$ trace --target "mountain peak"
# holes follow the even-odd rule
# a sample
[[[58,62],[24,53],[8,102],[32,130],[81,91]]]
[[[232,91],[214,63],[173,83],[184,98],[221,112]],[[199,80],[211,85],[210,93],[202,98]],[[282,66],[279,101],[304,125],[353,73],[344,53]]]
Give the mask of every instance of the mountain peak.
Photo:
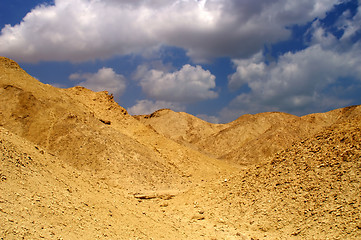
[[[211,124],[187,113],[161,109],[149,115],[133,117],[123,108],[117,104],[108,92],[94,92],[82,87],[62,89],[43,84],[29,75],[15,62],[7,58],[0,57],[0,219],[0,236],[11,239],[29,238],[36,239],[42,238],[91,239],[97,238],[122,239],[128,238],[163,239],[171,236],[175,239],[276,239],[282,238],[307,239],[358,239],[361,234],[360,206],[361,106],[353,106],[324,113],[317,113],[302,117],[276,112],[244,115],[231,123],[223,124]]]
[[[0,56],[0,68],[16,70],[20,70],[23,71],[23,69],[19,66],[17,62],[16,62],[11,59],[4,57]]]

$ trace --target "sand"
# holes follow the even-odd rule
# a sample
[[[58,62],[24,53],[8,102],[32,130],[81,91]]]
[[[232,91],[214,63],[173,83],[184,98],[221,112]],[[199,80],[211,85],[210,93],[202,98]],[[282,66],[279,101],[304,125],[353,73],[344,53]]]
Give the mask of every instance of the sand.
[[[355,106],[299,117],[285,113],[275,112],[245,115],[228,124],[211,124],[186,113],[163,109],[150,115],[132,116],[114,101],[113,96],[106,92],[94,92],[81,87],[62,89],[41,83],[29,75],[14,61],[0,56],[0,239],[361,239],[360,207],[361,106]]]

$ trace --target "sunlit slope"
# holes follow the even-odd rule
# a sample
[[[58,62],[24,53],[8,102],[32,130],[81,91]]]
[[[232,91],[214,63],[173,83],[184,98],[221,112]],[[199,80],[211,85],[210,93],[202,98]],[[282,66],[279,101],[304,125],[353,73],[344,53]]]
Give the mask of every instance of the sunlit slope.
[[[106,182],[90,172],[78,169],[64,162],[41,147],[30,142],[12,133],[8,130],[0,127],[0,236],[4,239],[196,239],[227,238],[227,232],[221,231],[209,231],[213,226],[208,221],[204,221],[202,226],[196,224],[185,213],[193,210],[193,206],[189,205],[185,212],[177,210],[178,206],[172,202],[172,195],[167,191],[162,192],[163,195],[148,195],[156,198],[147,200],[141,200],[124,190],[111,186]],[[171,194],[177,194],[174,190]]]
[[[41,83],[27,74],[14,62],[6,58],[0,58],[0,125],[46,149],[66,162],[80,169],[91,170],[110,183],[133,191],[145,189],[160,189],[185,188],[194,181],[200,181],[202,177],[210,177],[224,167],[222,163],[214,159],[210,159],[195,151],[180,145],[169,139],[159,135],[153,130],[145,126],[131,116],[121,107],[105,92],[95,93],[84,88],[60,89]]]
[[[198,205],[207,215],[221,226],[231,226],[255,239],[359,239],[361,235],[361,220],[360,216],[361,204],[361,107],[353,107],[340,110],[344,112],[352,111],[347,120],[342,120],[303,140],[293,144],[293,146],[278,153],[265,163],[250,166],[241,171],[230,176],[226,179],[209,183],[200,190],[195,190],[182,195],[183,201],[193,202],[197,200]]]
[[[227,160],[240,165],[252,164],[266,161],[276,153],[289,147],[307,137],[314,134],[332,124],[349,118],[352,114],[353,108],[347,108],[346,110],[340,109],[335,110],[325,113],[318,113],[300,117],[286,113],[276,112],[269,112],[252,115],[248,114],[242,116],[230,123],[224,124],[212,124],[201,120],[191,115],[180,112],[174,112],[170,110],[161,110],[149,115],[136,116],[141,122],[150,126],[160,133],[181,143],[190,145],[202,152],[216,157],[220,159]]]
[[[0,128],[0,154],[1,158],[0,183],[0,235],[6,239],[54,239],[75,239],[79,238],[86,239],[101,237],[117,238],[118,236],[133,237],[149,234],[148,225],[151,221],[157,227],[157,222],[153,221],[142,214],[140,209],[133,208],[134,200],[127,198],[125,194],[116,189],[110,189],[103,182],[99,182],[88,173],[77,169],[64,163],[56,157],[49,154],[41,148],[13,134],[7,130]],[[160,234],[152,232],[151,235],[155,236]]]
[[[167,109],[158,111],[150,115],[132,117],[106,92],[94,92],[81,87],[62,89],[43,84],[27,74],[14,61],[0,57],[0,236],[6,239],[129,239],[325,239],[358,239],[361,235],[360,210],[361,106],[355,106],[299,117],[284,113],[274,112],[251,115],[247,114],[228,124],[211,124],[186,113],[178,113]]]

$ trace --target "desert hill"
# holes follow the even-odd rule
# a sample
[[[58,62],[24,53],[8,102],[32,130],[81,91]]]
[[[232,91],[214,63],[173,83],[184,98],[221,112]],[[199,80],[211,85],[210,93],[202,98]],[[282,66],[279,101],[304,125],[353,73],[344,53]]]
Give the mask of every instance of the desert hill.
[[[247,239],[357,239],[361,238],[360,201],[361,105],[300,117],[278,112],[244,115],[229,124],[210,124],[186,113],[179,113],[166,109],[144,116],[131,116],[106,92],[94,92],[81,87],[62,89],[43,84],[30,76],[14,61],[0,56],[0,238],[5,239]]]
[[[165,108],[149,115],[144,115],[136,116],[141,122],[152,127],[161,134],[183,144],[187,143],[202,152],[220,159],[226,160],[243,165],[252,164],[265,161],[278,152],[289,147],[294,143],[316,133],[322,129],[331,125],[337,122],[343,121],[352,115],[353,108],[346,111],[339,109],[325,113],[313,114],[301,117],[279,112],[275,112],[261,113],[253,115],[247,114],[240,117],[231,123],[225,124],[213,124],[206,122],[186,113],[181,112],[177,113]]]
[[[193,210],[193,205],[184,205],[184,212],[180,212],[171,202],[173,196],[178,192],[158,192],[158,195],[133,195],[117,187],[113,187],[91,172],[78,169],[66,163],[39,146],[0,127],[0,235],[2,239],[158,239],[209,239],[214,238],[223,239],[235,234],[228,231],[215,231],[207,220],[198,225],[192,218],[185,214]]]
[[[95,93],[84,88],[60,89],[40,83],[25,72],[14,62],[3,57],[0,61],[0,70],[1,74],[0,83],[0,125],[38,145],[79,169],[84,169],[94,171],[102,178],[106,178],[109,183],[135,191],[158,189],[186,188],[188,184],[192,183],[190,176],[201,175],[206,178],[214,174],[223,163],[206,157],[199,153],[176,143],[158,134],[151,129],[146,127],[127,113],[125,109],[116,104],[110,95],[105,92]],[[201,165],[203,171],[198,171]]]
[[[146,125],[152,128],[160,134],[177,142],[183,145],[187,145],[205,153],[212,154],[209,150],[208,152],[203,151],[204,149],[198,147],[200,142],[204,139],[213,136],[220,131],[228,127],[226,124],[212,124],[202,120],[192,115],[188,114],[184,112],[175,112],[169,109],[161,109],[149,115],[138,115],[134,117]]]
[[[361,193],[361,106],[341,109],[342,113],[349,112],[354,117],[349,117],[347,121],[343,121],[332,125],[312,136],[296,143],[291,147],[274,155],[271,160],[265,163],[254,165],[230,177],[225,181],[213,182],[200,191],[189,193],[186,197],[190,203],[201,196],[207,196],[198,201],[200,207],[211,216],[215,216],[233,227],[245,230],[251,236],[261,239],[361,239]]]

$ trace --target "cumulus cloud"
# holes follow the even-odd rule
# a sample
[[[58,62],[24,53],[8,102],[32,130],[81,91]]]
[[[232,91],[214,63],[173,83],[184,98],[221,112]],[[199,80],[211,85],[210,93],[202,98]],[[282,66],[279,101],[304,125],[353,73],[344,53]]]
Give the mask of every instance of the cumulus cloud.
[[[213,90],[216,87],[215,78],[208,70],[204,70],[200,65],[192,66],[188,64],[184,65],[180,70],[176,70],[170,65],[164,65],[158,61],[139,66],[133,76],[149,99],[143,100],[138,100],[136,104],[127,110],[133,115],[148,114],[163,108],[169,108],[175,111],[185,111],[188,104],[204,100],[217,98],[219,94]]]
[[[279,57],[277,61],[267,64],[261,51],[248,59],[237,59],[233,60],[236,69],[235,73],[229,76],[229,88],[235,90],[246,85],[250,90],[239,95],[222,111],[223,117],[233,119],[241,114],[268,111],[284,111],[300,115],[315,111],[344,106],[353,102],[347,96],[347,92],[357,91],[361,90],[361,44],[359,33],[361,31],[360,10],[351,21],[344,21],[339,26],[343,28],[344,34],[338,38],[324,28],[316,20],[310,30],[311,36],[310,45],[302,51],[286,53]]]
[[[172,0],[168,1],[162,0],[117,1],[113,0],[55,0],[53,5],[41,5],[34,9],[25,16],[20,24],[13,26],[7,25],[1,30],[0,41],[0,54],[13,58],[18,61],[35,62],[43,60],[72,61],[84,61],[101,58],[108,58],[115,55],[137,54],[166,45],[184,48],[194,61],[203,62],[215,57],[228,56],[235,58],[243,58],[251,56],[263,48],[264,44],[270,43],[289,38],[290,32],[285,27],[294,24],[303,24],[317,17],[321,17],[340,0],[307,0],[303,1],[285,0],[261,0],[249,1],[227,0]]]
[[[123,93],[126,88],[126,80],[124,76],[116,73],[112,68],[104,68],[99,69],[97,73],[75,73],[70,75],[68,79],[75,80],[86,80],[76,84],[82,86],[97,92],[100,91],[107,91],[113,94],[118,97]]]
[[[162,70],[150,69],[149,71],[145,65],[139,67],[135,76],[139,83],[144,93],[151,98],[160,101],[184,103],[190,103],[210,99],[217,98],[218,94],[213,90],[216,86],[215,81],[215,76],[211,74],[208,70],[204,70],[201,66],[192,66],[186,63],[179,71],[169,72]]]
[[[132,115],[137,115],[150,114],[160,109],[168,108],[174,111],[185,111],[185,107],[182,105],[177,103],[162,101],[141,100],[140,100],[136,102],[136,104],[128,109],[128,112]]]

